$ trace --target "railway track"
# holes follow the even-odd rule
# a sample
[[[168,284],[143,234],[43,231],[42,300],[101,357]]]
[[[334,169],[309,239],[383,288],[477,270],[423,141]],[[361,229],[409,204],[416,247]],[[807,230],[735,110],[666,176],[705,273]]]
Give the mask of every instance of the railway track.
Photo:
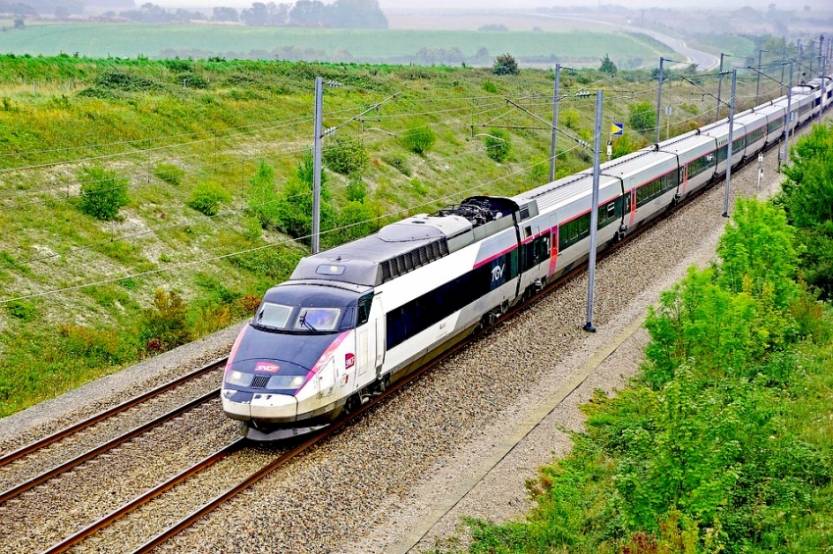
[[[112,407],[45,437],[37,440],[0,457],[0,467],[7,466],[86,430],[130,409],[143,404],[185,384],[222,368],[226,359],[222,358],[210,363]],[[163,424],[219,395],[220,388],[216,387],[204,394],[183,403],[152,419],[91,448],[1,492],[0,493],[0,504],[17,497],[27,491],[56,477],[71,470],[81,464],[113,449],[126,442],[158,426]]]
[[[286,450],[277,455],[270,461],[237,483],[203,504],[151,538],[136,549],[135,553],[150,552],[188,528],[221,505],[227,502],[302,454],[356,421],[380,403],[404,389],[407,385],[473,342],[468,334],[436,358],[396,382],[381,395],[364,404],[355,412],[340,419],[329,427],[295,442]],[[47,549],[47,553],[65,552],[101,530],[105,529],[145,505],[245,447],[245,438],[238,438],[165,481],[157,485]],[[551,282],[538,294],[509,311],[499,322],[504,323],[538,303],[548,294],[568,281],[583,273],[585,267],[581,262],[559,279]],[[665,216],[655,218],[641,226],[625,240],[613,244],[602,253],[602,258],[610,255],[663,220]],[[692,202],[703,193],[722,181],[717,179],[687,199],[665,215],[673,213]]]
[[[148,552],[185,530],[206,515],[300,455],[357,420],[386,398],[397,393],[418,377],[472,343],[465,338],[432,361],[398,381],[383,394],[348,416],[341,419],[330,427],[295,443],[259,469],[190,513],[137,548],[134,552]],[[157,485],[103,517],[51,547],[45,552],[63,552],[82,542],[87,538],[188,480],[192,477],[245,447],[245,439],[237,439],[160,484]],[[551,283],[539,294],[510,311],[500,321],[505,322],[539,302],[552,290],[583,272],[583,264],[579,264],[566,275]],[[172,382],[124,403],[135,405],[159,389],[169,390],[175,387]],[[658,217],[642,226],[628,238],[639,236],[665,217]],[[683,207],[722,180],[717,179],[677,207]],[[80,429],[81,423],[56,433],[59,437],[50,442],[54,442]],[[99,421],[116,412],[121,405],[89,419]],[[607,256],[630,241],[626,240],[607,249],[603,255]],[[212,369],[217,369],[223,360],[214,363]],[[32,444],[49,441],[52,436]],[[196,371],[205,371],[211,365]],[[28,445],[21,450],[29,449],[33,445]],[[26,456],[26,452],[16,457]],[[124,411],[128,406],[118,411]]]

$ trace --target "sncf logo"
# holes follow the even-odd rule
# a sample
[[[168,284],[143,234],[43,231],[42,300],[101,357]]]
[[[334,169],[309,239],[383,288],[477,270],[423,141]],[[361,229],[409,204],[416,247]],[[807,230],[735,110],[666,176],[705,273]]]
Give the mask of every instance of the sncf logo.
[[[501,264],[492,268],[491,272],[492,276],[492,283],[497,282],[502,280],[505,270],[505,264]]]

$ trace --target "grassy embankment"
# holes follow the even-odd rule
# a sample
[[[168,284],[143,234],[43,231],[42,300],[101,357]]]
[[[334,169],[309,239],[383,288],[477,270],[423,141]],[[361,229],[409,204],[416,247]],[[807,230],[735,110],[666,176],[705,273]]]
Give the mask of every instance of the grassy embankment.
[[[531,486],[537,505],[524,522],[499,525],[472,522],[475,539],[471,552],[619,552],[640,553],[681,552],[823,552],[833,549],[833,307],[817,299],[831,297],[830,267],[833,257],[833,127],[818,128],[797,144],[784,192],[774,202],[740,201],[718,248],[719,262],[707,270],[691,269],[687,277],[663,295],[658,307],[650,312],[646,324],[651,336],[642,373],[612,399],[599,392],[585,407],[587,431],[574,437],[572,454],[541,469],[540,480]]]
[[[544,61],[555,55],[563,63],[588,63],[594,66],[607,53],[619,64],[635,67],[655,64],[659,56],[672,54],[669,48],[644,35],[601,31],[568,31],[564,32],[528,31],[489,32],[467,31],[311,29],[212,25],[161,25],[82,23],[45,25],[36,23],[23,28],[0,33],[0,51],[14,54],[51,55],[77,52],[84,56],[155,57],[205,57],[214,56],[293,59],[351,61],[382,63],[431,63],[430,57],[417,56],[421,50],[458,50],[462,57],[480,65],[489,64],[492,57],[508,51],[522,60]],[[489,51],[484,59],[473,60],[480,48]]]
[[[525,69],[520,76],[497,77],[482,69],[290,64],[281,62],[100,60],[66,57],[44,58],[0,57],[0,388],[0,417],[146,356],[243,318],[266,287],[284,279],[307,247],[289,240],[307,231],[309,190],[297,172],[311,137],[311,80],[317,72],[344,85],[326,90],[325,125],[336,126],[368,106],[398,92],[397,98],[326,139],[328,200],[323,229],[355,225],[323,236],[327,245],[370,231],[391,218],[428,211],[475,193],[511,194],[545,182],[549,132],[535,129],[496,130],[499,125],[541,125],[507,105],[502,96],[512,96],[546,119],[549,115],[550,73]],[[654,86],[643,73],[598,81],[599,74],[586,71],[563,78],[566,92],[603,86],[608,90],[605,118],[628,122],[628,105],[652,96]],[[80,195],[90,181],[103,181],[105,190],[124,189],[125,204],[113,219],[96,219]],[[692,112],[706,113],[713,103],[682,83],[666,86],[666,100],[688,108],[676,110],[677,130],[697,122]],[[589,141],[592,124],[592,98],[572,98],[562,106],[560,124]],[[587,167],[590,158],[567,138],[560,139],[559,176]],[[485,141],[502,131],[512,147],[507,158],[498,163],[487,155]],[[430,129],[435,141],[420,155],[404,139],[410,129]],[[629,127],[626,141],[634,148],[647,140]],[[267,171],[251,184],[261,160],[274,169],[274,178]],[[154,303],[156,290],[178,291],[184,302],[163,295]],[[355,166],[346,167],[341,152],[351,153]],[[84,173],[94,165],[112,173]]]

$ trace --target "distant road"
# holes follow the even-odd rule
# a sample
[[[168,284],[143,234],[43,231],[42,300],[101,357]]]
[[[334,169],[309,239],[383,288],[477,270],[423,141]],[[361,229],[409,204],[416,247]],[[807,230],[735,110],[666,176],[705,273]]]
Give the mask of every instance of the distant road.
[[[642,33],[666,45],[687,58],[677,65],[697,64],[700,70],[709,71],[718,68],[720,61],[718,56],[688,46],[684,40],[650,29],[580,16],[566,15],[554,15],[538,13],[531,13],[527,15],[552,19],[562,19],[574,21],[580,21],[613,27],[620,31]]]

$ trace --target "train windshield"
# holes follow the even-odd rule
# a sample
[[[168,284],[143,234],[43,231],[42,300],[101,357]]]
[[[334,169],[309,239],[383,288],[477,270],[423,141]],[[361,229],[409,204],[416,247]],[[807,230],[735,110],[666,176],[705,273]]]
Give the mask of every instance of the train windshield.
[[[342,309],[331,307],[304,307],[290,306],[268,302],[264,302],[255,317],[253,322],[255,326],[276,331],[285,331],[297,333],[326,333],[336,331],[341,319]]]

